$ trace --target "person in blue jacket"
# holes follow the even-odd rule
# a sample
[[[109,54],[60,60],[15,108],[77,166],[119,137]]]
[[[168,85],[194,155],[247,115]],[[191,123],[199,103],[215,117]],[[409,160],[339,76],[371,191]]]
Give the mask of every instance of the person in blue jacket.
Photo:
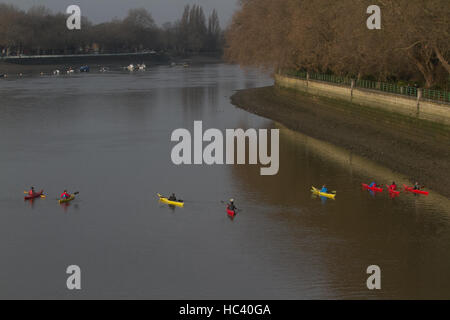
[[[327,189],[326,185],[323,185],[322,189],[319,191],[323,193],[328,193],[328,189]]]
[[[373,182],[368,186],[372,188],[374,187],[377,187],[377,184],[374,182]]]

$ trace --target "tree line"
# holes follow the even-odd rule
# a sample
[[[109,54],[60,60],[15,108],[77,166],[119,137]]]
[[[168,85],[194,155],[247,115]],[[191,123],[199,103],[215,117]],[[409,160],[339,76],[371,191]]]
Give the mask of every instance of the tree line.
[[[53,13],[47,8],[43,6],[36,6],[26,11],[20,10],[13,5],[0,4],[0,52],[1,56],[12,55],[72,54],[87,53],[129,53],[149,50],[169,52],[175,54],[221,53],[223,46],[224,38],[216,9],[207,18],[202,7],[197,5],[185,7],[182,17],[177,21],[158,26],[147,9],[131,9],[125,19],[117,19],[104,23],[94,24],[83,16],[81,30],[68,30],[66,26],[67,15],[60,13]]]
[[[383,0],[377,1],[353,0],[240,0],[240,9],[235,13],[231,25],[227,30],[225,55],[230,61],[249,66],[257,66],[279,71],[285,69],[325,73],[379,81],[397,81],[404,80],[418,83],[428,87],[450,89],[450,8],[448,0]],[[376,4],[381,7],[382,30],[369,30],[366,25],[366,21],[369,16],[366,12],[368,5]]]

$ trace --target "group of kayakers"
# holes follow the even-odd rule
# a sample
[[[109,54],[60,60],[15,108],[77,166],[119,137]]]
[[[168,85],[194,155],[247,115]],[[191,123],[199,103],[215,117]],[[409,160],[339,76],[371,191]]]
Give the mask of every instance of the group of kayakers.
[[[230,199],[228,203],[226,205],[227,212],[231,215],[235,215],[238,208],[235,206],[234,199]],[[320,190],[320,193],[327,194],[331,195],[336,193],[335,191],[329,192],[329,190],[326,184],[324,184]],[[398,186],[394,180],[391,185],[386,185],[388,189],[388,191],[393,192],[397,192]],[[367,186],[371,189],[381,188],[382,186],[383,185],[378,186],[376,182],[372,182],[368,185],[364,185]],[[423,187],[417,182],[416,181],[414,185],[411,189],[416,191],[420,191]],[[177,201],[177,199],[174,193],[172,193],[168,200],[173,201]]]
[[[226,205],[227,213],[228,211],[229,215],[235,215],[238,209],[235,205],[234,200],[232,197]],[[175,194],[176,193],[171,193],[171,195],[166,199],[174,202],[181,201],[183,200],[178,200]]]
[[[65,189],[62,194],[61,193],[60,199],[63,200],[71,198],[72,195],[68,193],[67,189]],[[28,194],[29,196],[33,196],[37,194],[38,194],[35,190],[35,189],[33,186],[29,188]]]
[[[328,187],[324,184],[321,189],[317,189],[313,186],[311,190],[312,193],[323,197],[335,199],[336,191],[329,191]],[[426,191],[422,191],[423,187],[417,182],[411,187],[404,185],[406,191],[418,194],[422,194],[427,195],[430,193]],[[379,185],[375,182],[371,182],[370,184],[361,183],[363,187],[373,192],[383,192],[383,185]],[[386,187],[391,197],[400,195],[400,191],[398,190],[398,186],[394,180],[391,185],[387,184],[386,183]]]
[[[238,210],[234,203],[234,199],[230,199],[229,203],[227,203],[227,210],[229,210],[235,213]],[[63,192],[60,196],[60,200],[66,200],[71,199],[73,195],[68,192],[65,188]],[[36,192],[34,187],[33,186],[29,188],[28,194],[30,197],[30,199],[37,195],[41,196],[42,192],[42,191],[38,193],[39,192]],[[176,201],[181,201],[183,200],[178,200],[174,192],[167,198],[170,201],[178,202]]]
[[[396,191],[397,189],[397,185],[394,180],[391,185],[387,185],[389,191]],[[414,186],[411,188],[414,190],[420,190],[424,187],[423,186],[419,186],[421,185],[417,182],[415,182]],[[378,186],[375,182],[373,182],[368,186],[371,188],[377,188],[382,186],[383,185]]]

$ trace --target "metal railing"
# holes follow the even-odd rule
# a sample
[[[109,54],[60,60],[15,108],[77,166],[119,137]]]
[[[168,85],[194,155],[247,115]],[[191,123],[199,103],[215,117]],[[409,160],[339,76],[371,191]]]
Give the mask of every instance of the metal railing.
[[[393,83],[380,82],[368,80],[353,80],[351,79],[353,78],[337,76],[330,74],[310,73],[302,71],[287,71],[285,74],[289,76],[304,79],[314,80],[332,83],[340,85],[351,86],[353,81],[354,85],[354,88],[361,88],[380,91],[393,94],[397,94],[412,97],[417,97],[419,89],[415,86],[404,85],[400,85]],[[443,103],[450,103],[450,91],[445,91],[426,89],[422,89],[422,94],[420,98]]]
[[[433,90],[427,89],[423,89],[423,98],[435,101],[438,101],[448,103],[450,102],[450,92],[446,91]]]

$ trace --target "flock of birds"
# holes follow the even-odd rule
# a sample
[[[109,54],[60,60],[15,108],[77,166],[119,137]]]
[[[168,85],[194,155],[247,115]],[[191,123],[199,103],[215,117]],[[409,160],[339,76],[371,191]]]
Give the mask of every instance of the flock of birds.
[[[140,64],[131,64],[125,67],[122,67],[122,69],[127,70],[131,72],[138,71],[144,71],[148,68],[147,67],[144,63]],[[54,75],[59,75],[64,73],[69,75],[75,73],[75,69],[71,67],[70,67],[64,72],[58,69],[53,70],[52,73]],[[174,62],[173,62],[169,65],[172,67],[179,65],[183,66],[185,68],[191,66],[187,63],[178,64]],[[79,72],[88,72],[90,71],[90,67],[88,66],[81,66],[79,70]],[[101,67],[98,72],[108,72],[110,69],[107,67]],[[0,78],[7,78],[9,74],[0,74]],[[40,72],[41,77],[42,76],[46,74],[43,72]],[[23,73],[19,73],[18,76],[21,77],[23,76]]]

